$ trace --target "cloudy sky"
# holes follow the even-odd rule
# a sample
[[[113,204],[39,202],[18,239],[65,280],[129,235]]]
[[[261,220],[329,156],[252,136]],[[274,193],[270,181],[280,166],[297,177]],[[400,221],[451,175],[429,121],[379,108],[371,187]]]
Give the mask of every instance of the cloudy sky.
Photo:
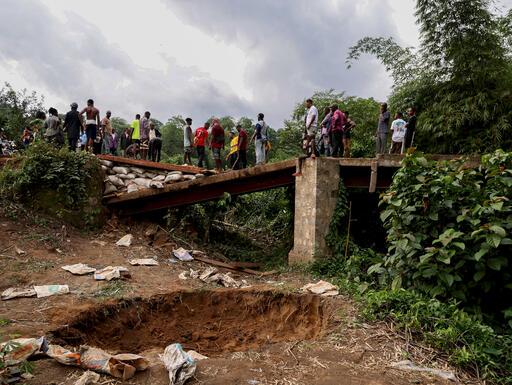
[[[88,98],[93,98],[101,112],[110,109],[114,115],[131,120],[135,113],[150,110],[154,117],[164,122],[173,115],[191,116],[196,126],[210,116],[254,117],[260,111],[265,113],[268,122],[277,128],[289,116],[294,104],[316,91],[332,88],[353,95],[384,100],[393,86],[380,64],[372,58],[366,56],[350,70],[346,70],[345,59],[348,48],[363,36],[394,36],[402,45],[417,45],[418,34],[413,15],[415,0],[128,0],[0,0],[0,81],[8,81],[16,88],[27,88],[44,94],[47,106],[54,106],[61,112],[68,110],[69,103],[76,100],[81,108]]]

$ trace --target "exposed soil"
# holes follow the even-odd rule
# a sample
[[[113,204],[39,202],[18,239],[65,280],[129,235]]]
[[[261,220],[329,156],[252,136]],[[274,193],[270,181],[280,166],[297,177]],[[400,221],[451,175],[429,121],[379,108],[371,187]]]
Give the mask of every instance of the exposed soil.
[[[39,218],[7,218],[0,208],[0,292],[9,287],[19,288],[47,284],[69,284],[71,294],[44,298],[23,298],[0,302],[0,340],[8,340],[11,336],[34,337],[43,335],[72,348],[84,343],[102,348],[111,353],[126,352],[144,355],[151,363],[149,369],[124,382],[102,375],[101,384],[165,385],[169,384],[168,374],[158,356],[169,342],[178,342],[211,358],[198,362],[197,375],[186,384],[253,385],[364,385],[450,384],[450,382],[419,373],[403,372],[390,368],[390,364],[408,358],[424,366],[452,370],[437,352],[415,344],[406,337],[397,334],[385,324],[367,324],[360,319],[357,308],[348,297],[325,298],[301,294],[299,288],[313,279],[302,272],[289,272],[266,277],[233,274],[234,279],[246,279],[251,288],[238,290],[220,288],[213,284],[206,284],[197,279],[179,280],[179,274],[191,268],[198,270],[208,267],[199,261],[170,263],[168,259],[173,248],[187,244],[160,232],[150,239],[144,235],[147,225],[137,224],[131,225],[111,223],[98,233],[89,234]],[[25,382],[29,385],[73,385],[82,373],[82,369],[62,365],[53,360],[40,360],[35,363],[34,378]],[[110,265],[120,265],[129,267],[131,278],[125,281],[97,282],[90,276],[75,276],[61,269],[62,265],[80,262],[98,268]],[[152,267],[130,266],[127,262],[130,258],[155,257],[161,265]],[[127,233],[134,234],[134,242],[130,248],[118,248],[114,242]],[[479,384],[459,373],[464,383]],[[24,254],[16,252],[16,247],[24,250]]]
[[[257,348],[270,343],[287,341],[308,340],[322,335],[327,326],[326,307],[320,296],[288,294],[271,291],[232,290],[220,291],[184,291],[156,296],[146,299],[122,300],[114,304],[97,306],[80,314],[66,326],[53,332],[53,336],[67,344],[77,346],[83,344],[100,347],[118,353],[143,351],[157,347],[164,348],[171,343],[179,342],[187,349],[192,349],[209,356],[213,356],[223,352],[243,351]]]

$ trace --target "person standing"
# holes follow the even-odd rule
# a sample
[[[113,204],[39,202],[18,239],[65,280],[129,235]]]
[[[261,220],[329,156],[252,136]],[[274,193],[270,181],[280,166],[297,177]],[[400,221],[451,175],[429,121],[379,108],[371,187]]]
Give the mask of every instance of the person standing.
[[[150,121],[148,137],[149,141],[149,155],[150,159],[154,162],[160,162],[162,142],[161,135],[160,131],[156,128],[154,123]]]
[[[380,112],[379,116],[377,129],[376,134],[376,154],[383,154],[385,151],[387,140],[388,129],[390,118],[390,113],[387,109],[387,103],[382,103],[380,108]]]
[[[349,113],[350,112],[346,111],[344,113],[346,118],[346,122],[343,128],[342,143],[343,141],[343,157],[350,158],[351,156],[351,136],[352,130],[356,127],[356,123],[349,117]]]
[[[260,165],[265,164],[266,160],[266,143],[268,139],[267,136],[267,126],[264,120],[264,114],[259,112],[258,117],[258,121],[255,127],[255,131],[251,139],[251,143],[254,139],[255,143],[256,165]]]
[[[78,141],[82,132],[84,131],[81,118],[79,112],[77,111],[78,107],[77,103],[74,102],[70,104],[71,110],[66,114],[63,126],[65,131],[67,132],[68,142],[68,146],[70,151],[77,151],[77,147]]]
[[[406,150],[412,146],[415,132],[417,123],[416,111],[415,107],[411,107],[408,111],[409,118],[407,123],[406,124],[406,131],[404,141],[405,141],[404,145],[404,149]]]
[[[405,135],[406,133],[406,123],[403,119],[403,115],[400,111],[395,115],[395,119],[391,125],[392,137],[392,141],[391,154],[401,154]]]
[[[228,162],[229,167],[233,170],[238,169],[238,140],[239,142],[238,132],[236,129],[232,129],[229,134],[230,140],[230,148],[229,152],[226,157],[226,159]]]
[[[210,125],[207,121],[203,127],[196,128],[194,139],[194,145],[197,149],[198,161],[198,167],[202,168],[204,166],[203,162],[205,161],[205,147],[208,137],[208,130]]]
[[[211,133],[211,137],[210,148],[212,149],[212,153],[215,163],[215,169],[218,173],[222,171],[222,163],[221,152],[224,147],[225,143],[225,137],[224,130],[220,124],[219,119],[213,119]]]
[[[331,127],[332,113],[330,108],[326,107],[324,111],[324,118],[321,123],[321,130],[320,149],[320,153],[327,156],[331,156],[331,138],[330,140],[331,132]]]
[[[316,144],[316,137],[318,122],[318,112],[317,108],[313,104],[312,99],[306,99],[306,106],[307,110],[305,120],[305,129],[306,151],[306,155],[312,157],[313,159],[316,158],[317,153]]]
[[[344,113],[340,109],[339,111],[338,105],[332,105],[331,108],[332,115],[330,128],[331,134],[332,146],[331,155],[334,157],[341,157],[343,150],[343,129],[346,123],[346,117]]]
[[[184,129],[184,164],[187,165],[192,164],[191,156],[192,150],[192,127],[191,129],[192,120],[191,118],[187,118],[185,119],[186,125]]]
[[[101,121],[101,128],[103,135],[103,144],[102,153],[107,154],[111,153],[111,149],[112,133],[113,131],[110,118],[111,116],[111,111],[107,111],[105,116]]]
[[[122,155],[122,156],[126,156],[126,150],[131,143],[131,137],[130,128],[126,127],[123,132],[120,138],[120,148]]]
[[[140,143],[140,118],[141,118],[140,114],[136,114],[135,118],[132,122],[130,128],[131,126],[131,141],[129,142],[136,142]]]
[[[144,115],[140,121],[140,135],[141,147],[140,145],[141,151],[141,158],[145,160],[147,158],[149,142],[149,131],[150,117],[151,115],[149,111],[145,111]]]
[[[80,113],[80,115],[86,114],[86,128],[87,142],[85,146],[85,150],[88,151],[95,141],[97,137],[97,133],[100,122],[100,111],[94,106],[94,102],[91,98],[87,102],[87,106]]]
[[[110,150],[111,155],[117,156],[117,150],[119,142],[119,136],[115,130],[114,129],[111,135]]]
[[[49,110],[49,115],[44,124],[45,131],[44,136],[47,141],[55,145],[59,148],[64,144],[64,139],[61,127],[61,122],[58,116],[58,112],[55,108],[51,107]]]
[[[236,169],[243,169],[247,167],[247,157],[248,139],[248,135],[246,131],[242,128],[241,124],[237,124],[236,128],[238,132],[238,136],[237,157],[237,162]]]

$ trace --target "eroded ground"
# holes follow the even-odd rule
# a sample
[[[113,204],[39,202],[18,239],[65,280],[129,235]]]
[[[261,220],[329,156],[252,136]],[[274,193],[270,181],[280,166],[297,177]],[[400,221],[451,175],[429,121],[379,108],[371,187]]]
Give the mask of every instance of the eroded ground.
[[[47,284],[69,284],[71,294],[44,298],[23,298],[0,302],[0,335],[4,341],[11,335],[31,337],[46,335],[51,341],[70,347],[86,344],[102,348],[112,353],[129,352],[143,355],[151,361],[150,369],[123,383],[132,384],[169,384],[168,375],[158,356],[169,343],[177,342],[211,358],[199,362],[195,378],[189,384],[298,384],[338,385],[380,384],[445,384],[450,382],[418,373],[402,372],[388,366],[392,363],[413,357],[419,364],[445,368],[442,359],[437,354],[395,334],[385,324],[370,325],[359,321],[354,304],[346,297],[327,298],[301,294],[299,288],[310,279],[300,273],[283,273],[269,277],[260,277],[233,274],[234,278],[247,280],[250,287],[242,289],[227,289],[195,279],[180,280],[178,275],[189,268],[203,269],[209,266],[196,261],[172,263],[168,261],[172,249],[181,244],[179,240],[162,231],[146,236],[147,224],[129,225],[110,224],[97,234],[88,234],[39,219],[7,218],[4,214],[0,215],[0,292],[9,287],[24,287]],[[82,373],[81,369],[63,366],[51,360],[37,360],[34,378],[26,384],[73,384]],[[123,265],[129,268],[132,277],[126,280],[106,282],[95,281],[91,275],[74,277],[60,266],[81,262],[97,268],[111,265]],[[127,261],[132,258],[156,257],[161,265],[152,267],[130,266]],[[133,245],[128,248],[115,247],[115,242],[128,232],[135,236]],[[102,375],[102,384],[114,384],[122,382]],[[473,383],[461,375],[464,383]]]

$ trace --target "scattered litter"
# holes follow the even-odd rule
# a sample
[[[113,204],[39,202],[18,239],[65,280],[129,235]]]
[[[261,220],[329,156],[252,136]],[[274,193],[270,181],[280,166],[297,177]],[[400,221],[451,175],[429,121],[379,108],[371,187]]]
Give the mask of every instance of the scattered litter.
[[[437,369],[422,367],[416,365],[412,362],[408,360],[404,360],[406,361],[402,361],[395,363],[391,364],[390,366],[397,369],[407,371],[412,371],[425,372],[441,378],[453,381],[458,381],[454,373]]]
[[[69,289],[68,285],[43,285],[41,286],[34,286],[34,289],[38,298],[42,298],[51,296],[56,295],[68,294],[69,293]]]
[[[128,234],[124,236],[116,242],[116,245],[119,246],[129,247],[131,244],[133,239],[133,235],[132,234]]]
[[[339,294],[338,288],[330,283],[322,280],[316,283],[311,283],[304,286],[300,289],[304,292],[308,292],[319,295],[326,296],[335,296]]]
[[[17,247],[15,247],[15,250],[16,254],[21,255],[23,255],[27,253],[23,250]]]
[[[110,280],[119,278],[124,277],[126,278],[129,277],[129,271],[126,267],[120,266],[108,266],[100,270],[97,270],[94,274],[94,279],[97,280],[103,280],[110,281]]]
[[[206,359],[208,359],[208,357],[201,354],[193,350],[190,350],[186,352],[193,360],[198,361]]]
[[[181,247],[179,249],[175,250],[173,250],[173,255],[178,259],[181,261],[190,261],[194,260],[194,259],[190,254],[188,251]]]
[[[78,275],[84,275],[88,274],[93,273],[97,270],[96,269],[87,265],[82,263],[78,263],[78,264],[61,266],[61,268],[73,274]]]
[[[155,266],[159,265],[158,261],[154,260],[156,259],[149,258],[145,258],[147,259],[133,259],[128,262],[132,265],[151,266]]]
[[[208,267],[200,274],[199,279],[205,282],[207,282],[207,279],[218,272],[218,269],[214,267]]]
[[[41,350],[48,356],[52,358],[61,364],[71,366],[80,366],[80,353],[71,351],[58,345],[48,344],[46,341]]]
[[[84,372],[82,376],[76,381],[74,385],[95,385],[100,379],[100,375],[97,373],[88,370],[88,371]]]
[[[214,283],[219,284],[225,287],[237,288],[248,287],[249,286],[246,280],[236,281],[231,275],[231,273],[219,273],[217,268],[213,267],[209,267],[202,271],[196,271],[192,269],[183,272],[179,274],[179,279],[186,280],[189,278],[194,279],[199,279],[206,283]]]
[[[2,363],[6,366],[18,365],[20,363],[26,360],[35,353],[39,351],[45,340],[43,336],[39,338],[19,338],[8,341],[0,344],[0,351],[6,354],[2,358]]]
[[[160,357],[169,373],[170,385],[182,385],[190,378],[194,375],[196,368],[196,363],[192,357],[183,351],[181,344],[175,343],[167,346],[164,352]]]
[[[64,253],[63,252],[61,249],[57,248],[56,247],[55,251],[60,254]],[[68,240],[67,240],[68,242],[70,241]]]
[[[80,355],[80,365],[82,368],[92,370],[101,373],[109,374],[117,378],[121,378],[125,380],[132,378],[135,374],[136,371],[143,371],[149,366],[149,362],[144,358],[140,356],[132,354],[121,354],[113,356],[110,354],[100,349],[87,346],[81,346],[79,351]]]
[[[189,272],[185,271],[181,273],[180,273],[178,277],[178,278],[182,280],[186,280],[188,279],[187,274]]]
[[[25,297],[32,297],[36,296],[36,292],[33,288],[29,289],[24,289],[8,288],[2,292],[1,297],[2,300],[8,300],[16,298]]]
[[[89,242],[92,244],[98,244],[98,245],[103,247],[106,246],[107,243],[104,241],[97,240],[93,240]]]

